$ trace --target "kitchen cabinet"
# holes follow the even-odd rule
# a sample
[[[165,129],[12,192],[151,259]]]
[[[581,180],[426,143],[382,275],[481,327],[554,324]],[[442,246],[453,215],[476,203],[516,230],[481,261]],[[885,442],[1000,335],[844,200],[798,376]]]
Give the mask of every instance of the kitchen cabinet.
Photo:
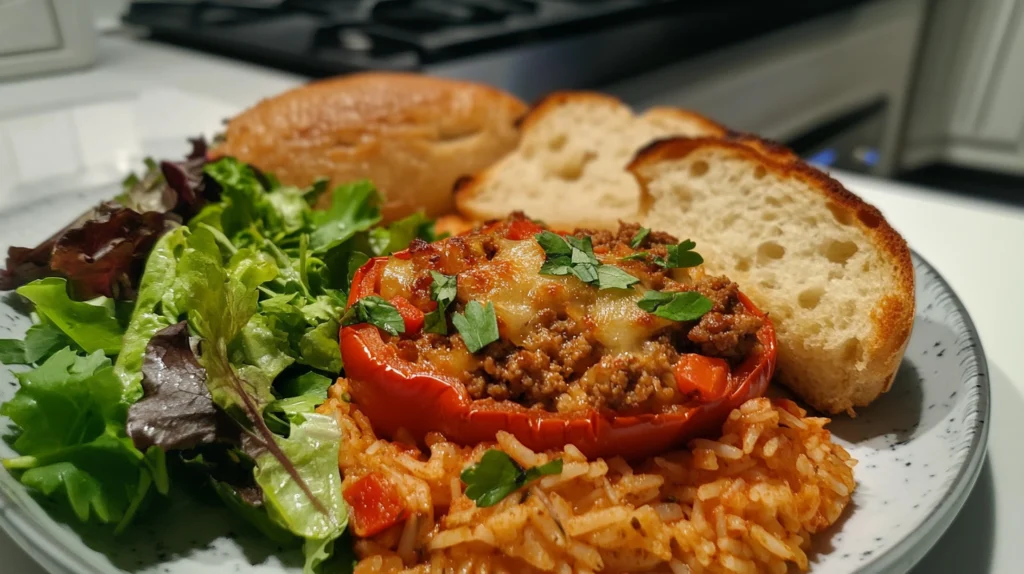
[[[736,130],[756,133],[785,143],[880,102],[882,109],[877,136],[867,143],[872,159],[863,170],[879,175],[890,175],[896,164],[899,140],[904,126],[904,113],[926,10],[927,0],[892,0],[867,3],[742,44],[679,63],[602,88],[641,109],[655,105],[673,105],[696,110]]]
[[[1024,175],[1024,0],[980,0],[969,2],[958,0],[935,0],[923,42],[918,74],[913,91],[901,161],[901,167],[912,168],[935,162],[944,162],[962,166]]]

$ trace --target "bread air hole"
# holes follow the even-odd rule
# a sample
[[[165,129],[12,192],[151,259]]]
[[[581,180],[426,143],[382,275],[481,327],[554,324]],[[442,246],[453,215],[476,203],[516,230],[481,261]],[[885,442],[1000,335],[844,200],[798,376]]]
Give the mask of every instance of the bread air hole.
[[[819,304],[822,297],[825,291],[823,287],[814,287],[803,290],[798,296],[798,303],[801,308],[810,310],[816,308]]]
[[[830,240],[823,245],[822,251],[829,261],[840,264],[845,264],[858,250],[858,246],[853,241],[842,241]]]
[[[860,340],[856,338],[850,338],[842,345],[842,360],[847,361],[853,361],[859,359],[862,353],[862,349]]]
[[[774,221],[778,219],[778,214],[774,212],[770,211],[762,211],[761,216],[761,220],[768,222]]]
[[[560,133],[551,138],[548,142],[548,146],[551,151],[558,151],[562,149],[566,143],[567,137],[564,133]]]
[[[736,271],[745,272],[751,269],[751,262],[749,258],[744,257],[738,260],[735,266]]]
[[[852,222],[852,216],[849,210],[842,206],[833,202],[828,202],[827,207],[831,212],[837,222],[843,225],[850,225]]]
[[[697,161],[689,165],[690,176],[696,177],[700,177],[704,175],[708,172],[709,168],[709,164],[704,161]]]
[[[754,171],[753,175],[754,179],[759,180],[764,178],[767,174],[767,170],[762,166],[757,166]]]
[[[553,167],[554,174],[558,177],[566,181],[577,181],[582,175],[586,165],[597,156],[594,152],[586,151],[566,157],[560,162],[556,163]]]
[[[757,251],[759,259],[781,259],[785,254],[785,248],[779,244],[773,241],[767,241],[760,244]]]

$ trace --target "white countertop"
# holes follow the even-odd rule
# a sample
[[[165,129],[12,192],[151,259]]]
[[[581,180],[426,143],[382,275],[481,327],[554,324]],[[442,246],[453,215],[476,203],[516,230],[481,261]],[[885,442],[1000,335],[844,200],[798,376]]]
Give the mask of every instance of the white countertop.
[[[878,207],[907,241],[944,276],[962,300],[977,326],[988,358],[993,397],[988,459],[972,495],[947,534],[913,573],[1019,573],[1024,563],[1024,546],[1019,539],[1024,530],[1024,461],[1016,441],[1024,435],[1024,361],[1018,363],[1023,339],[1015,324],[1024,318],[1024,298],[1018,293],[1024,280],[1024,209],[847,174],[834,174],[853,191]],[[227,114],[301,82],[301,78],[254,66],[147,43],[108,37],[100,39],[98,67],[83,72],[0,84],[0,127],[37,110],[50,123],[52,110],[91,101],[90,118],[116,118],[119,113],[129,109],[141,124],[124,126],[121,132],[106,126],[99,130],[106,138],[133,137],[138,140],[134,152],[116,157],[96,157],[72,149],[80,169],[74,178],[53,182],[32,181],[28,175],[4,180],[4,139],[0,137],[0,205],[27,200],[9,192],[55,193],[70,182],[102,178],[136,160],[136,155],[176,147],[184,149],[180,137],[214,129],[217,121]],[[0,570],[22,574],[43,574],[42,570],[8,538],[0,532]],[[70,121],[81,118],[72,112]]]

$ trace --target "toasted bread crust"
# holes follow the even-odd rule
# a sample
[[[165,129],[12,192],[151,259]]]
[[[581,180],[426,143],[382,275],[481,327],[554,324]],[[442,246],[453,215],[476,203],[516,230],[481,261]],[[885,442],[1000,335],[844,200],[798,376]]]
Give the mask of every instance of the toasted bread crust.
[[[325,175],[335,184],[365,178],[373,180],[385,197],[384,214],[387,219],[395,219],[423,207],[432,216],[452,210],[451,185],[458,177],[484,169],[514,147],[519,138],[515,123],[526,110],[525,104],[509,94],[485,85],[413,74],[376,72],[349,75],[310,83],[261,102],[232,119],[226,129],[224,143],[211,152],[214,157],[230,155],[274,174],[285,184],[304,186]]]
[[[581,91],[556,91],[545,96],[533,104],[525,114],[518,120],[517,124],[523,132],[529,129],[546,114],[554,111],[558,108],[569,103],[590,102],[597,104],[630,109],[622,101],[612,96],[597,92]]]
[[[687,110],[679,108],[664,106],[656,106],[649,109],[641,116],[649,120],[657,121],[663,118],[669,121],[683,121],[698,125],[706,132],[706,137],[726,137],[729,131],[726,127],[700,114]]]
[[[830,201],[830,209],[839,217],[846,217],[872,239],[873,243],[888,256],[894,267],[897,288],[895,293],[884,296],[870,312],[873,328],[867,351],[872,360],[870,369],[850,396],[812,401],[814,407],[831,413],[852,412],[853,408],[867,405],[880,394],[889,390],[911,335],[915,308],[914,270],[909,249],[905,241],[889,224],[879,210],[846,189],[835,179],[797,159],[792,153],[781,153],[773,143],[744,134],[740,139],[695,138],[671,138],[654,142],[639,151],[628,167],[641,184],[642,206],[649,207],[651,202],[647,189],[648,182],[643,175],[644,168],[668,160],[679,160],[699,149],[715,148],[756,161],[778,175],[802,180]]]

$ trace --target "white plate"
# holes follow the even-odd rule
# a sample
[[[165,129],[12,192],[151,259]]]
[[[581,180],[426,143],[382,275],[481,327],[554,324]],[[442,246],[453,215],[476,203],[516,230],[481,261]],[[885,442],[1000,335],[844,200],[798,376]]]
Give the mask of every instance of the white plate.
[[[892,390],[853,419],[838,417],[831,426],[834,436],[861,462],[854,471],[858,485],[851,507],[835,527],[815,537],[811,573],[879,572],[904,573],[925,554],[947,528],[966,499],[981,469],[987,441],[990,393],[986,365],[978,336],[966,311],[946,282],[925,262],[915,255],[917,282],[917,313],[912,339]],[[0,526],[48,571],[59,573],[159,572],[173,574],[195,574],[245,571],[271,573],[301,571],[298,555],[281,552],[216,506],[202,506],[178,497],[159,512],[149,512],[133,526],[132,531],[115,540],[93,530],[68,526],[51,517],[6,471],[0,470]],[[97,200],[116,193],[107,186],[69,196],[47,198],[0,213],[0,249],[41,240]],[[0,303],[0,338],[20,337],[30,322],[4,299]],[[15,378],[5,369],[0,369],[0,401],[8,400],[16,390]],[[0,458],[14,455],[8,445],[0,442]]]

